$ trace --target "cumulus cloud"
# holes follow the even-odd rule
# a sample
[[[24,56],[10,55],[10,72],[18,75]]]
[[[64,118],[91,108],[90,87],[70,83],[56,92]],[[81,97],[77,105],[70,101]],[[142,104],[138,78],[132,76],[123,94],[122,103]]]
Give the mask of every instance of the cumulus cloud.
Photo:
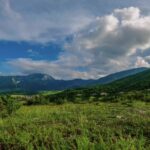
[[[78,77],[85,78],[98,78],[99,76],[118,71],[137,66],[137,67],[144,66],[148,67],[149,63],[145,60],[138,56],[137,50],[139,50],[143,53],[150,48],[150,16],[142,15],[140,9],[136,7],[128,7],[130,8],[119,9],[115,9],[111,14],[103,16],[97,17],[91,22],[82,29],[74,34],[72,42],[66,43],[64,47],[65,51],[58,56],[58,60],[49,62],[43,61],[36,61],[29,59],[20,59],[9,62],[10,64],[23,70],[27,72],[31,72],[40,71],[48,73],[58,77],[59,78],[74,78]]]
[[[135,67],[150,67],[150,55],[145,56],[141,57],[143,56],[139,56],[136,58]]]
[[[85,78],[85,79],[89,78],[89,74],[88,72],[73,70],[72,68],[66,67],[65,69],[64,64],[59,64],[59,62],[51,62],[43,60],[39,61],[38,60],[34,60],[27,58],[19,58],[19,59],[6,62],[10,65],[13,66],[15,66],[18,70],[18,71],[24,74],[37,73],[44,73],[49,74],[57,79],[66,79],[81,78]],[[92,76],[91,77],[92,79]]]
[[[116,15],[122,19],[123,20],[134,20],[139,18],[140,14],[140,10],[139,9],[134,7],[129,7],[131,8],[118,9],[114,10],[115,15]]]
[[[84,63],[89,66],[87,67],[95,68],[100,70],[113,71],[119,70],[124,68],[125,69],[134,66],[132,60],[136,55],[137,50],[139,49],[142,51],[148,50],[150,47],[150,16],[145,16],[141,15],[139,8],[131,7],[130,8],[118,9],[114,10],[112,14],[102,17],[97,18],[94,22],[78,33],[71,44],[70,43],[66,45],[67,51],[69,53],[74,53],[74,55],[80,56],[78,62],[80,59],[89,58],[89,64]]]
[[[45,43],[58,39],[63,38],[68,35],[78,31],[79,30],[84,26],[90,22],[92,18],[93,17],[89,14],[79,9],[77,10],[73,10],[71,14],[66,10],[65,4],[62,3],[62,8],[60,8],[61,5],[59,6],[58,2],[43,0],[44,1],[38,0],[31,0],[29,3],[23,0],[21,2],[17,0],[12,1],[10,0],[0,0],[0,20],[1,18],[0,25],[0,40],[17,41],[37,42],[41,43]],[[67,3],[68,6],[71,3]],[[61,9],[57,11],[56,12],[57,9]]]
[[[150,67],[150,65],[148,61],[146,59],[148,58],[139,57],[138,56],[135,64],[135,67]]]
[[[141,0],[127,0],[123,1],[119,0],[116,0],[112,2],[109,0],[93,0],[95,1],[87,0],[81,0],[77,1],[73,0],[63,0],[59,1],[53,0],[31,0],[28,2],[25,0],[0,0],[0,40],[21,41],[38,42],[43,43],[52,41],[60,38],[64,38],[64,36],[77,32],[83,28],[92,21],[95,16],[103,15],[106,13],[111,12],[114,8],[121,7],[126,7],[132,5],[141,7],[147,9],[147,6],[149,6],[150,2],[147,2],[147,0],[143,0],[141,5]],[[126,17],[130,16],[130,14],[135,10],[130,10],[130,12],[127,9]],[[135,18],[138,13],[139,12],[135,12]]]

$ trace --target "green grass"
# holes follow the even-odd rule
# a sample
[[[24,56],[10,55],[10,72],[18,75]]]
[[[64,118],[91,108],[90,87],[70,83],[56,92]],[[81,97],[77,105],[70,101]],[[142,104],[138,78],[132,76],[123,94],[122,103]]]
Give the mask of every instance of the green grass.
[[[61,92],[63,91],[42,91],[38,93],[44,96],[46,96],[56,94]]]
[[[2,149],[10,150],[8,149],[17,150],[30,150],[34,149],[41,150],[50,150],[48,149],[61,150],[76,150],[74,149],[83,150],[139,150],[150,149],[150,104],[142,102],[134,102],[130,104],[112,103],[95,103],[77,104],[73,104],[69,103],[61,105],[34,106],[26,107],[24,106],[19,110],[13,116],[4,119],[0,119],[0,150]]]

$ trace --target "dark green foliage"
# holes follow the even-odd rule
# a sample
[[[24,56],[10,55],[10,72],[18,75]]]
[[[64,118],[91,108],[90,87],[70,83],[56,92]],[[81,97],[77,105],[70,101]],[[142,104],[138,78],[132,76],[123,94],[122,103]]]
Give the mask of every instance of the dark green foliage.
[[[114,94],[111,92],[102,92],[98,89],[96,88],[94,89],[95,88],[87,90],[89,89],[69,90],[68,90],[58,93],[60,94],[48,95],[43,98],[46,99],[51,103],[61,103],[62,100],[62,104],[65,99],[65,101],[77,103],[78,102],[94,102],[98,101],[109,102],[118,102],[131,101],[129,102],[136,101],[141,101],[150,102],[150,95],[149,90],[137,91],[124,92],[114,93]]]
[[[52,95],[47,95],[46,98],[47,100],[48,98],[49,102],[55,102],[60,101],[65,99],[66,100],[71,102],[88,101],[111,101],[115,102],[120,101],[132,101],[137,100],[149,102],[150,100],[150,93],[149,95],[150,89],[150,70],[148,70],[141,73],[122,79],[106,85],[103,85],[90,87],[66,90]]]
[[[0,99],[0,112],[1,116],[3,116],[12,115],[15,111],[16,113],[16,109],[17,111],[21,106],[21,105],[17,100],[12,98],[9,96],[2,96]]]
[[[59,104],[63,104],[67,102],[77,103],[92,102],[100,102],[98,101],[105,102],[126,102],[139,101],[150,102],[150,94],[149,90],[137,91],[121,92],[112,94],[114,93],[110,92],[103,92],[101,91],[97,88],[89,88],[84,89],[68,90],[62,92],[56,93],[58,94],[43,95],[29,96],[25,96],[19,99],[22,100],[27,105],[43,105],[53,103]]]
[[[0,117],[4,115],[5,113],[5,106],[1,98],[0,99]]]
[[[137,90],[145,90],[150,89],[150,69],[148,70],[147,70],[141,73],[139,73],[135,75],[130,76],[125,78],[111,83],[105,86],[105,88],[113,91],[114,92],[130,91]]]
[[[109,76],[103,77],[101,78],[96,81],[95,84],[99,84],[97,83],[101,84],[105,84],[110,83],[117,80],[127,77],[129,77],[129,76],[137,74],[144,71],[148,70],[148,68],[141,67],[143,68],[137,68],[123,71],[108,75]]]
[[[48,99],[47,99],[43,96],[39,96],[41,95],[37,96],[31,96],[29,97],[24,99],[25,102],[26,100],[26,105],[44,105],[49,103]]]

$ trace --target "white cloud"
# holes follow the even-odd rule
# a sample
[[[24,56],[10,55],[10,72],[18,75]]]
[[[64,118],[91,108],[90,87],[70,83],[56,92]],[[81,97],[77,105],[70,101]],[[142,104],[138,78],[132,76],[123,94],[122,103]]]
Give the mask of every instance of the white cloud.
[[[57,62],[52,62],[41,60],[42,61],[37,60],[33,60],[28,58],[19,58],[19,59],[8,61],[7,63],[12,66],[16,66],[14,67],[17,68],[19,72],[21,72],[25,74],[34,73],[44,73],[49,74],[57,79],[64,79],[81,78],[86,78],[84,79],[91,77],[89,78],[94,78],[94,76],[89,76],[89,73],[87,72],[83,72],[72,70],[71,68],[67,67],[65,69],[64,64],[60,64],[56,61]]]
[[[75,33],[82,29],[93,20],[94,17],[106,14],[106,13],[110,12],[115,8],[119,7],[138,6],[142,8],[146,8],[146,10],[150,3],[145,0],[131,0],[127,0],[123,1],[119,0],[112,1],[108,0],[93,0],[95,1],[87,0],[63,0],[59,1],[55,0],[29,0],[31,1],[23,0],[0,0],[0,40],[20,41],[39,42],[43,43],[58,39],[59,38],[64,38],[64,36]],[[129,12],[129,9],[120,10],[116,10],[116,12],[124,14],[124,17],[131,17],[130,13],[134,14],[132,17],[138,17],[138,8],[136,12],[132,7]]]
[[[0,0],[0,20],[1,18],[0,25],[0,40],[18,41],[37,42],[44,43],[52,41],[58,39],[63,38],[68,35],[78,31],[79,30],[86,25],[92,20],[92,16],[89,14],[81,10],[73,10],[70,14],[67,10],[66,7],[60,9],[56,11],[57,7],[55,4],[58,5],[58,1],[57,3],[52,1],[42,0],[43,1],[35,0],[31,0],[30,2],[22,1],[14,0],[13,2],[9,0]],[[63,4],[62,3],[62,7],[65,5]],[[69,4],[68,2],[67,5]]]
[[[141,58],[137,54],[137,50],[140,50],[142,53],[150,48],[150,16],[142,15],[139,8],[133,7],[121,9],[116,9],[109,15],[102,16],[96,17],[94,21],[86,26],[75,34],[73,41],[70,43],[66,43],[64,52],[60,54],[58,60],[49,62],[45,61],[36,61],[29,59],[20,59],[9,62],[12,65],[26,72],[35,72],[39,71],[41,72],[48,73],[59,78],[76,78],[80,77],[85,78],[97,78],[102,75],[122,70],[136,66],[149,66],[149,63]],[[137,58],[137,62],[133,61]]]
[[[105,71],[114,72],[121,69],[125,69],[133,66],[132,58],[136,56],[137,49],[144,51],[150,48],[150,16],[144,16],[140,14],[139,8],[129,7],[131,8],[118,9],[114,10],[112,14],[96,19],[95,22],[86,27],[85,29],[77,34],[72,43],[66,46],[68,50],[67,52],[79,56],[78,61],[79,63],[81,58],[83,61],[85,57],[90,60],[88,64],[84,63],[90,68],[94,68]]]
[[[143,58],[141,57],[137,57],[137,60],[135,64],[135,67],[150,67],[150,63]]]
[[[140,16],[140,10],[139,9],[134,7],[129,7],[131,8],[118,9],[114,10],[115,15],[116,15],[122,20],[133,20],[131,21],[138,19]]]

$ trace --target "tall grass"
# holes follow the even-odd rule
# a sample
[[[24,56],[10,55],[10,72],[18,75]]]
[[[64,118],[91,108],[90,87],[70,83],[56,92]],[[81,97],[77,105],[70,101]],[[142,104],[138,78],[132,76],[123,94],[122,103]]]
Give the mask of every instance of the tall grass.
[[[133,104],[130,106],[118,103],[107,103],[73,104],[69,103],[61,105],[34,106],[23,107],[10,117],[4,119],[0,119],[0,150],[10,150],[8,149],[17,150],[50,150],[48,149],[57,150],[69,150],[67,149],[74,150],[76,149],[81,150],[139,150],[150,149],[150,136],[149,138],[150,132],[150,107],[149,103],[139,102]]]

